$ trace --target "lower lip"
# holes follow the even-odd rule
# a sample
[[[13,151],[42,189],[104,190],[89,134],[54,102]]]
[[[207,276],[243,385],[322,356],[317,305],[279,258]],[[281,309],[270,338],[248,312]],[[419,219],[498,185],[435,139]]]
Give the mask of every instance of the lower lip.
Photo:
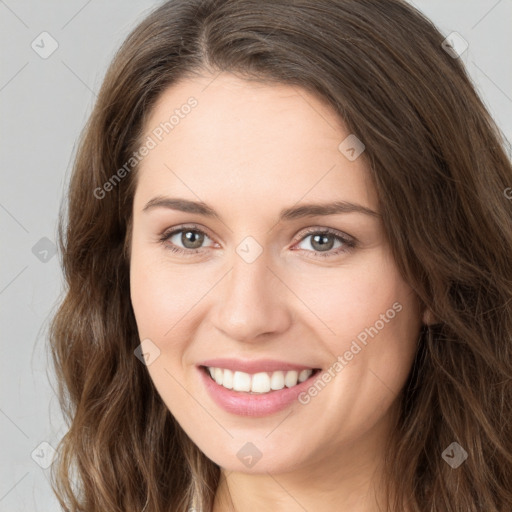
[[[230,413],[242,416],[259,417],[269,415],[280,411],[289,406],[298,399],[298,395],[306,390],[312,383],[318,374],[318,371],[312,374],[308,379],[290,388],[285,387],[281,390],[273,391],[267,393],[257,394],[252,394],[230,390],[216,383],[210,376],[207,370],[203,367],[198,367],[199,372],[205,386],[213,400],[222,408],[226,411]]]

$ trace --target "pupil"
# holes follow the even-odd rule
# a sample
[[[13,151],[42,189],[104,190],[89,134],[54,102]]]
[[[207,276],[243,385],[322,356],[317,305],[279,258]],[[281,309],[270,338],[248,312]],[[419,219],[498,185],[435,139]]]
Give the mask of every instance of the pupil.
[[[321,251],[325,251],[329,250],[333,247],[334,241],[331,237],[331,235],[327,235],[323,234],[325,235],[315,235],[313,238],[312,245],[315,249],[319,249]],[[314,245],[319,243],[318,247]],[[330,243],[328,242],[329,240],[330,238]]]
[[[182,236],[182,241],[183,245],[187,248],[193,249],[200,248],[204,239],[204,235],[200,233],[193,231],[185,231]],[[191,241],[192,246],[186,245]],[[195,237],[198,237],[194,240],[194,239]]]

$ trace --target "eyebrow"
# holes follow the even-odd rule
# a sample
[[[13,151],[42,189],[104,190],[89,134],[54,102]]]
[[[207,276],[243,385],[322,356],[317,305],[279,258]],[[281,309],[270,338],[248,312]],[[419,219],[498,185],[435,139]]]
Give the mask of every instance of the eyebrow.
[[[346,213],[359,213],[375,217],[381,217],[380,214],[365,206],[345,201],[335,201],[333,202],[315,204],[311,203],[282,209],[279,215],[279,221],[289,221],[297,219],[318,216],[325,216]],[[175,198],[163,196],[156,196],[149,201],[144,207],[142,211],[147,212],[155,208],[164,208],[201,215],[209,218],[213,218],[222,222],[222,220],[215,210],[203,202],[193,201],[181,198]]]

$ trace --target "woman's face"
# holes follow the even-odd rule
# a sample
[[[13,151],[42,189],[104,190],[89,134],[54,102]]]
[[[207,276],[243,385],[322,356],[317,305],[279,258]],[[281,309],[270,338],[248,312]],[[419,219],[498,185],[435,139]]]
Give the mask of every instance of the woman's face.
[[[141,162],[133,207],[133,232],[131,244],[131,298],[149,374],[167,407],[197,446],[220,467],[244,472],[281,472],[318,465],[338,467],[347,456],[358,454],[361,464],[384,445],[397,399],[411,368],[422,318],[416,297],[401,277],[390,252],[379,215],[377,197],[357,141],[350,136],[328,106],[304,90],[288,86],[249,82],[222,72],[215,80],[213,76],[184,80],[163,92],[147,123],[143,138],[148,152]],[[215,383],[202,367],[207,360],[230,358],[214,365],[235,370],[230,374],[217,370],[226,386],[253,386],[252,374],[263,387],[253,393],[229,390]],[[295,388],[293,370],[287,377],[285,362],[291,368],[322,369]],[[270,383],[279,389],[283,378],[288,379],[283,389],[263,393]],[[331,202],[346,208],[320,209]],[[261,360],[274,361],[274,366],[264,366]]]

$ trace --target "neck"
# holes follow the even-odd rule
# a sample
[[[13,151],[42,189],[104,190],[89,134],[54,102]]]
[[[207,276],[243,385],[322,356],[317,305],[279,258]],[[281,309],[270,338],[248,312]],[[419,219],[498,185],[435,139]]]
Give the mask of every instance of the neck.
[[[355,474],[345,480],[319,479],[313,480],[311,476],[307,477],[297,475],[253,475],[249,483],[246,475],[235,473],[226,474],[223,470],[212,512],[259,512],[263,510],[272,510],[276,512],[304,512],[304,510],[314,510],[320,512],[336,510],[340,512],[377,512],[383,509],[379,491],[374,482]]]
[[[384,421],[358,439],[329,444],[325,449],[316,450],[314,458],[292,471],[277,473],[266,472],[261,474],[232,471],[221,468],[221,476],[212,512],[259,512],[263,510],[272,510],[276,512],[303,512],[308,509],[323,512],[335,510],[339,512],[377,512],[385,509],[384,460],[386,444],[385,440],[389,438],[391,426],[390,421]]]

